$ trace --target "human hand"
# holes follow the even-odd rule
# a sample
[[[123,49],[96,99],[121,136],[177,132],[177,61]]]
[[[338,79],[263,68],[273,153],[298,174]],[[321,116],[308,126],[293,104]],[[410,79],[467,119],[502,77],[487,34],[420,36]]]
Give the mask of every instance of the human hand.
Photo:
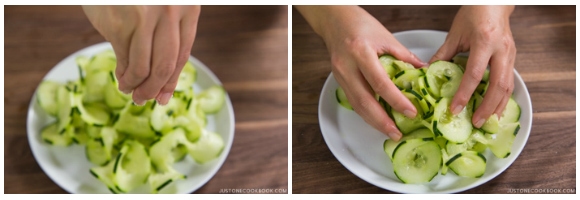
[[[111,43],[117,58],[116,76],[119,82],[119,90],[125,93],[132,93],[133,101],[139,105],[145,104],[146,100],[155,98],[159,104],[165,105],[170,99],[177,84],[179,75],[183,67],[188,60],[195,37],[197,24],[201,6],[83,6],[83,10],[92,24],[106,40]]]
[[[319,7],[301,6],[297,8],[307,20],[316,32],[324,39],[331,57],[333,75],[344,90],[348,100],[354,109],[366,122],[396,141],[403,136],[393,121],[387,114],[374,97],[375,91],[394,109],[408,117],[414,118],[418,112],[413,105],[400,91],[389,78],[380,63],[378,57],[384,54],[390,54],[398,59],[412,64],[417,67],[426,65],[397,41],[391,33],[378,21],[363,9],[357,6],[323,6]]]
[[[470,55],[467,64],[465,73],[455,96],[452,101],[450,108],[453,114],[457,114],[464,108],[483,76],[489,62],[490,70],[489,86],[485,95],[482,103],[473,115],[472,122],[479,129],[489,117],[495,113],[499,118],[505,108],[512,93],[514,86],[514,80],[513,70],[516,53],[516,49],[510,28],[509,17],[515,6],[462,6],[456,15],[451,28],[444,43],[430,61],[430,63],[439,60],[449,60],[458,53],[470,51]]]

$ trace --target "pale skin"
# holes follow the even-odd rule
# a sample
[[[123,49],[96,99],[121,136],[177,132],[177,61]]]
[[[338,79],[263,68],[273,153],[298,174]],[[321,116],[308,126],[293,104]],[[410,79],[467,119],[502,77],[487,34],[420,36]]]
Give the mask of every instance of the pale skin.
[[[400,140],[402,135],[391,118],[384,111],[374,97],[375,90],[393,109],[413,119],[417,113],[412,103],[405,97],[401,93],[387,76],[379,62],[378,57],[384,54],[389,54],[418,68],[428,65],[419,59],[396,40],[390,32],[379,22],[363,9],[357,6],[295,6],[318,35],[322,37],[330,54],[333,74],[341,86],[345,91],[347,98],[355,110],[367,123],[396,141]],[[470,56],[462,82],[450,106],[452,113],[457,114],[462,110],[482,78],[487,65],[490,64],[490,85],[481,105],[473,115],[472,122],[476,128],[481,127],[487,118],[493,114],[501,115],[513,90],[513,68],[516,50],[509,24],[509,17],[515,6],[463,6],[457,14],[445,42],[429,62],[433,62],[437,60],[449,60],[458,53],[470,51]]]
[[[92,24],[106,40],[111,43],[117,58],[116,76],[119,81],[119,90],[125,93],[132,93],[132,99],[138,105],[144,105],[147,100],[154,99],[160,104],[164,105],[168,103],[176,86],[179,75],[189,57],[196,33],[197,24],[201,6],[83,6],[83,10]]]

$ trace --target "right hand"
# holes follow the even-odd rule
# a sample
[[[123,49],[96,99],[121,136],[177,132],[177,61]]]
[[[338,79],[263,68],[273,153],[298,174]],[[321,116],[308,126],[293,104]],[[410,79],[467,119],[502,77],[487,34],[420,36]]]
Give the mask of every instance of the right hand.
[[[368,123],[397,142],[402,136],[396,125],[374,97],[375,91],[394,109],[412,119],[417,115],[417,111],[413,104],[406,98],[388,77],[378,59],[379,55],[389,54],[401,60],[412,64],[416,67],[428,65],[419,59],[396,40],[392,34],[379,22],[363,9],[357,6],[327,6],[323,7],[302,7],[298,8],[313,27],[317,33],[323,37],[331,56],[332,68],[333,75],[344,90],[354,110]]]
[[[197,23],[200,11],[200,6],[83,6],[83,10],[92,24],[106,40],[111,43],[117,58],[116,76],[119,81],[119,89],[125,93],[132,93],[133,101],[139,105],[145,104],[146,100],[155,98],[161,105],[167,104],[172,95],[175,88],[181,71],[189,57],[196,33]]]

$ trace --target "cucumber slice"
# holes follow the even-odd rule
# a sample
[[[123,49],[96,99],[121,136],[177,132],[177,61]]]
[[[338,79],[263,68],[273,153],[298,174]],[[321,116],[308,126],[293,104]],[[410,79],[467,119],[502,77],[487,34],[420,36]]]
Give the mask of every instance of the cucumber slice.
[[[422,71],[413,69],[408,69],[410,70],[405,70],[401,71],[395,75],[395,79],[394,79],[393,83],[400,88],[407,89],[411,89],[416,86],[414,85],[418,85],[417,79],[418,81],[419,77],[423,75]]]
[[[64,130],[71,123],[74,110],[73,111],[72,100],[73,94],[64,86],[58,88],[57,95],[57,99],[59,111],[58,112],[58,126],[57,131],[60,132]]]
[[[88,160],[94,164],[101,166],[107,164],[113,157],[113,149],[119,138],[118,134],[113,127],[104,127],[100,129],[99,137],[92,138],[87,141],[85,150]]]
[[[460,55],[456,55],[456,56],[452,58],[453,63],[454,63],[460,66],[463,72],[465,72],[466,67],[468,58],[468,56]]]
[[[174,118],[179,115],[185,114],[185,105],[181,99],[175,97],[170,99],[167,105],[161,106],[163,105],[156,105],[152,111],[150,120],[151,122],[151,126],[154,130],[162,133],[166,133],[170,131],[174,126]]]
[[[107,85],[110,79],[108,71],[101,70],[97,70],[93,69],[93,73],[87,73],[85,79],[85,89],[83,97],[82,102],[89,103],[96,102],[100,102],[104,100],[105,88],[108,88]]]
[[[210,114],[218,112],[223,106],[225,99],[226,93],[223,87],[221,86],[213,86],[198,94],[196,98],[199,100],[201,108],[204,112]]]
[[[495,113],[488,118],[482,126],[481,129],[489,133],[497,133],[497,132],[499,129],[499,120],[497,115]]]
[[[394,66],[395,66],[400,70],[398,71],[409,70],[415,69],[413,65],[410,64],[400,60],[394,60],[393,62]]]
[[[430,181],[438,174],[442,161],[441,151],[438,145],[434,142],[432,138],[424,138],[422,139],[412,139],[401,142],[393,152],[393,166],[395,174],[401,181],[408,184],[411,183],[425,183]]]
[[[504,124],[518,122],[520,118],[521,114],[521,108],[513,98],[510,98],[507,104],[505,109],[502,113],[501,118],[500,116],[499,122],[500,124]]]
[[[125,133],[125,134],[139,138],[152,138],[157,135],[151,127],[150,122],[150,117],[144,114],[134,114],[133,109],[131,108],[138,107],[145,107],[151,105],[139,106],[133,106],[132,103],[128,103],[128,104],[119,115],[118,119],[114,125],[114,128],[119,132]],[[135,110],[142,113],[145,111],[138,108]]]
[[[473,105],[471,106],[472,110],[472,113],[476,113],[475,112],[479,107],[483,101],[483,97],[479,94],[478,93],[474,93],[471,99],[474,101],[472,101]]]
[[[193,84],[196,80],[196,74],[197,74],[196,70],[192,64],[188,61],[184,66],[181,73],[180,74],[178,79],[178,83],[175,89],[175,91],[188,91],[193,89]]]
[[[481,81],[476,88],[474,92],[475,93],[479,94],[483,96],[486,92],[489,85],[488,83]]]
[[[186,131],[186,137],[190,142],[194,142],[198,140],[202,134],[203,128],[204,127],[200,124],[200,120],[193,119],[189,116],[180,116],[176,118],[175,119],[175,126],[184,128]]]
[[[455,143],[463,143],[470,137],[473,127],[471,123],[471,115],[469,111],[465,108],[457,115],[453,115],[449,109],[450,100],[447,98],[442,98],[439,102],[435,109],[434,118],[434,132],[439,133],[448,140]]]
[[[115,160],[111,162],[108,162],[108,164],[104,166],[99,166],[93,167],[90,169],[90,173],[96,178],[100,181],[104,183],[112,193],[121,193],[121,191],[119,191],[115,185],[114,179],[115,179],[114,169],[117,164],[116,159],[117,161],[120,157],[121,156],[117,156]]]
[[[204,130],[200,138],[194,143],[189,147],[189,155],[197,162],[202,164],[210,161],[218,157],[223,149],[225,145],[223,138],[219,134],[206,130]]]
[[[516,135],[520,128],[520,123],[509,123],[507,124],[502,124],[496,134],[486,134],[487,141],[488,147],[496,157],[501,158],[506,158],[510,155],[513,142],[515,139]]]
[[[401,132],[404,135],[408,134],[424,126],[422,122],[423,121],[422,117],[418,116],[417,116],[413,119],[411,119],[393,109],[392,108],[391,113],[398,128]]]
[[[86,144],[85,151],[87,159],[92,163],[99,166],[102,166],[108,163],[111,159],[111,150],[112,146],[108,147],[106,147],[104,143],[102,138],[93,138],[89,140],[88,140]]]
[[[154,173],[150,174],[148,180],[151,190],[152,193],[159,193],[162,189],[167,188],[168,185],[178,180],[187,178],[182,174],[170,167],[166,167],[170,170],[162,173]]]
[[[347,109],[352,110],[354,109],[352,107],[348,100],[344,91],[341,87],[338,87],[336,90],[335,94],[338,102],[341,106]]]
[[[481,154],[477,152],[473,151],[465,151],[461,153],[454,156],[446,162],[446,165],[456,174],[463,177],[478,178],[484,175],[486,167],[486,158]]]
[[[90,125],[105,126],[109,121],[111,116],[106,106],[102,104],[98,103],[93,103],[85,104],[82,102],[83,96],[81,93],[74,93],[73,96],[73,107],[76,107],[80,113],[80,117],[81,117],[83,121]]]
[[[58,108],[57,97],[57,93],[58,89],[62,86],[62,84],[54,81],[46,80],[41,82],[38,88],[37,97],[37,101],[41,108],[45,111],[50,115],[53,116],[57,116],[59,112]]]
[[[460,67],[456,64],[445,61],[436,61],[430,65],[426,75],[427,83],[430,87],[427,88],[435,98],[441,97],[452,97],[456,92],[459,87],[463,73]]]
[[[391,80],[398,71],[393,65],[393,61],[396,60],[393,56],[388,55],[384,55],[379,57],[379,60],[385,71],[389,76],[389,77]]]
[[[109,71],[108,74],[109,74],[109,78],[108,82],[105,87],[106,87],[104,91],[104,98],[106,105],[114,109],[120,109],[124,107],[131,98],[131,95],[122,93],[122,92],[118,90],[118,82],[115,76],[113,71]]]
[[[443,163],[442,161],[441,171],[441,175],[446,175],[448,171],[448,166],[444,164],[450,159],[450,156],[448,155],[446,150],[444,149],[446,148],[441,148],[442,159]]]
[[[474,151],[480,153],[484,153],[487,148],[488,147],[484,144],[479,142],[476,142],[472,148],[468,150]]]
[[[120,191],[127,192],[141,185],[146,182],[148,177],[151,172],[151,161],[145,148],[141,143],[133,140],[126,140],[120,152],[121,156],[115,173],[115,182],[117,187]]]
[[[412,132],[407,135],[404,135],[397,143],[393,140],[389,139],[385,140],[384,145],[383,143],[383,148],[385,152],[389,157],[392,161],[393,157],[393,153],[395,149],[401,142],[412,139],[423,138],[433,138],[433,134],[430,130],[426,129],[419,129]]]
[[[199,103],[195,98],[191,98],[188,102],[186,107],[187,111],[188,118],[198,122],[195,124],[198,124],[204,127],[207,125],[207,121],[205,112],[203,112]]]
[[[90,141],[90,138],[86,130],[85,126],[80,127],[72,126],[72,131],[68,132],[74,143],[81,144],[81,145],[86,144],[89,139]]]
[[[482,76],[482,81],[488,83],[489,81],[490,72],[489,68],[487,68],[484,73],[483,78]]]
[[[40,135],[42,139],[42,140],[51,145],[58,146],[68,146],[72,143],[72,139],[67,132],[69,132],[73,129],[70,126],[66,128],[61,131],[58,131],[58,124],[56,123],[52,123],[43,128]]]
[[[75,63],[76,61],[77,65],[80,69],[80,70],[85,71],[88,69],[88,66],[91,60],[86,56],[82,55],[79,56],[75,58]],[[82,75],[84,76],[85,75],[81,73],[81,75]]]
[[[177,128],[166,135],[162,136],[159,141],[153,144],[149,150],[149,154],[151,158],[151,160],[157,171],[164,172],[169,171],[171,167],[168,165],[173,163],[180,158],[172,157],[172,150],[178,147],[178,145],[184,145],[187,147],[191,146],[185,135],[185,131],[181,128]]]

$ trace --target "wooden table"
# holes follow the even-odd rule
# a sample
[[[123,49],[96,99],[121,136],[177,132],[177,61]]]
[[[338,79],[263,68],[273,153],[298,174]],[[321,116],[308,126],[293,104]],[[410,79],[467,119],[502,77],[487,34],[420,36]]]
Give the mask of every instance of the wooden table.
[[[236,125],[234,142],[226,161],[214,177],[195,193],[219,193],[219,189],[288,189],[288,26],[288,6],[203,6],[199,21],[197,37],[191,54],[206,64],[218,77],[223,83],[231,98],[235,113]],[[80,6],[5,6],[5,21],[4,118],[5,122],[4,137],[4,193],[62,193],[66,192],[54,183],[41,169],[32,155],[26,134],[26,115],[29,103],[36,87],[49,70],[68,55],[82,48],[104,41],[103,37],[94,29],[85,16]]]
[[[495,179],[463,193],[510,193],[509,189],[572,189],[576,189],[576,110],[576,64],[576,41],[575,6],[518,6],[511,17],[511,27],[517,48],[515,67],[523,78],[530,93],[533,107],[533,121],[531,134],[523,151],[514,163]],[[392,193],[364,181],[353,174],[340,164],[329,150],[322,136],[318,122],[318,100],[324,82],[331,71],[330,59],[324,43],[312,30],[297,10],[293,8],[292,31],[292,128],[292,185],[293,193]],[[375,17],[392,32],[419,29],[430,29],[448,31],[459,6],[389,6],[375,7],[365,6],[364,8]]]

